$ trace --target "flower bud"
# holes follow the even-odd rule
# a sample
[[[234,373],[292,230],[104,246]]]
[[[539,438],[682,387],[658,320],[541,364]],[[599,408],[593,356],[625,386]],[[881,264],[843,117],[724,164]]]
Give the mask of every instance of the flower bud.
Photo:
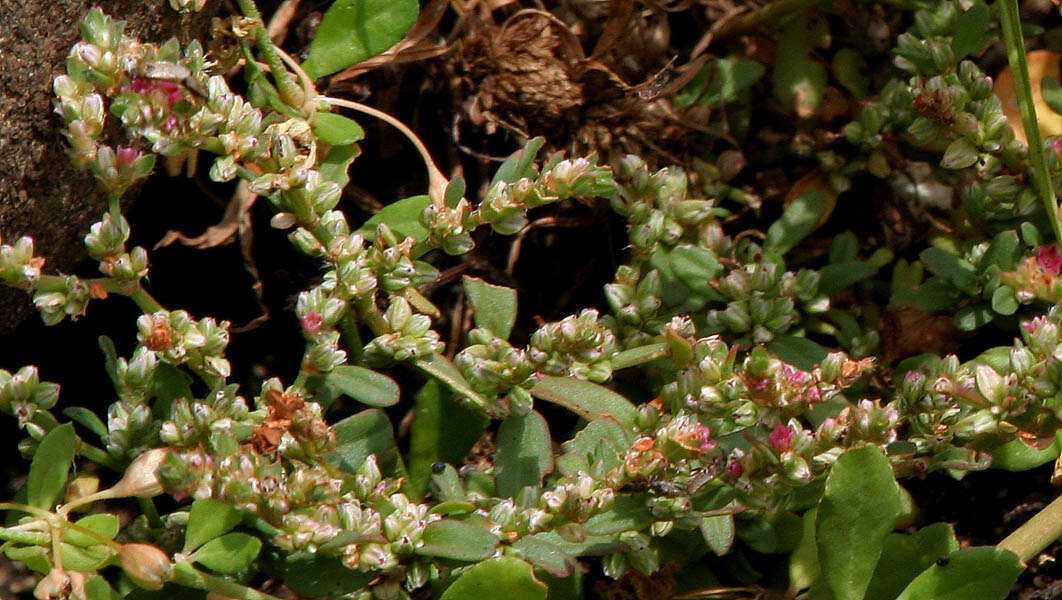
[[[150,498],[160,494],[164,491],[163,487],[157,475],[157,471],[170,452],[169,448],[154,448],[140,455],[130,464],[121,480],[110,489],[116,497],[127,497]]]
[[[120,565],[127,575],[140,587],[150,590],[159,590],[169,581],[173,579],[173,566],[168,555],[160,549],[152,545],[136,543],[130,543],[122,545],[118,555]]]
[[[64,598],[68,597],[71,590],[71,584],[69,575],[62,569],[53,568],[36,586],[33,593],[36,600],[49,600],[53,598]]]

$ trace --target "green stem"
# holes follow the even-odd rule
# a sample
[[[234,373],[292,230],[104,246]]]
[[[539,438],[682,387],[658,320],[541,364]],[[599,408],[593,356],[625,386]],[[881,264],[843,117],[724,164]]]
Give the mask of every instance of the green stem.
[[[181,585],[216,593],[225,596],[242,600],[281,600],[276,597],[256,590],[227,579],[205,573],[196,569],[189,563],[178,560],[175,565],[174,572],[174,582]]]
[[[1060,496],[999,543],[997,547],[1015,552],[1024,563],[1036,556],[1056,540],[1062,537],[1062,496]]]
[[[257,20],[255,32],[255,41],[258,48],[269,67],[281,98],[285,103],[299,111],[303,111],[307,99],[302,89],[296,82],[295,78],[286,68],[266,30],[262,17],[253,0],[236,0],[240,10],[246,17]]]
[[[1062,244],[1062,230],[1058,218],[1058,207],[1050,178],[1033,102],[1017,0],[1000,0],[998,4],[999,8],[1001,27],[1009,62],[1014,79],[1020,112],[1028,144],[1028,155],[1032,172],[1033,181],[1052,226],[1056,241]]]

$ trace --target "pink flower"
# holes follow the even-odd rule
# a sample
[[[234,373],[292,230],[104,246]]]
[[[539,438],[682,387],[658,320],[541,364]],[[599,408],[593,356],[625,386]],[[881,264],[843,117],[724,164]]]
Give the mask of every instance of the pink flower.
[[[1029,321],[1025,321],[1020,324],[1028,333],[1032,334],[1043,325],[1046,323],[1046,317],[1042,315],[1036,317]]]
[[[731,459],[728,463],[726,467],[726,474],[734,478],[740,477],[743,472],[743,466],[739,461],[735,459]]]
[[[1062,256],[1059,255],[1058,247],[1055,244],[1050,246],[1040,246],[1037,255],[1037,263],[1042,271],[1051,275],[1057,276],[1062,268]]]
[[[715,449],[717,445],[711,438],[711,433],[709,428],[704,426],[698,426],[696,430],[696,438],[699,444],[699,448],[702,453],[707,453]]]
[[[768,378],[765,377],[757,379],[753,382],[753,387],[754,391],[761,392],[765,391],[768,388],[770,381]]]
[[[806,396],[809,402],[814,403],[820,401],[821,397],[820,392],[818,388],[813,386],[807,391]]]
[[[319,313],[315,311],[312,311],[302,318],[301,323],[303,330],[312,335],[321,329],[323,322],[323,316]]]
[[[118,146],[116,153],[116,158],[115,163],[118,169],[132,164],[143,155],[140,151],[134,148],[122,146]]]
[[[806,380],[806,375],[803,371],[796,369],[789,365],[783,365],[783,374],[786,380],[790,385],[797,386],[803,385]]]
[[[774,449],[780,453],[789,450],[791,446],[794,433],[792,429],[787,425],[779,424],[773,430],[769,437],[771,443]]]

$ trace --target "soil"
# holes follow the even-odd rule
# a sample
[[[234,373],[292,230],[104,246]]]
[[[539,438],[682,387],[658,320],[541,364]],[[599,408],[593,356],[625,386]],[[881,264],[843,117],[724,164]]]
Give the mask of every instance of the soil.
[[[480,196],[498,162],[533,136],[545,135],[549,150],[596,155],[613,165],[629,152],[640,155],[654,167],[676,164],[696,174],[701,156],[729,151],[732,183],[747,192],[747,203],[733,220],[734,231],[772,220],[793,184],[811,171],[811,163],[791,153],[789,118],[766,101],[752,123],[739,124],[750,115],[708,115],[700,108],[679,111],[671,100],[708,57],[731,51],[769,61],[775,41],[738,26],[745,3],[722,0],[570,0],[544,3],[525,0],[422,1],[423,13],[451,4],[407,53],[428,58],[406,62],[399,55],[367,72],[341,74],[319,84],[323,92],[357,99],[389,112],[415,128],[447,174],[462,174],[469,183],[469,197]],[[0,1],[0,215],[0,232],[6,240],[30,231],[55,265],[92,277],[96,267],[78,262],[82,247],[76,240],[103,209],[88,177],[69,168],[50,111],[50,82],[77,35],[75,22],[88,8],[87,2],[31,0],[17,3]],[[296,255],[283,234],[269,227],[270,213],[264,202],[250,209],[253,237],[200,251],[175,244],[152,252],[151,292],[166,306],[185,308],[196,317],[211,315],[248,328],[233,333],[230,358],[244,394],[252,394],[268,376],[291,381],[298,367],[303,341],[292,310],[295,295],[320,276],[315,263]],[[604,308],[602,286],[611,280],[627,243],[623,226],[607,206],[570,203],[533,212],[534,227],[515,246],[513,238],[478,236],[476,251],[462,258],[431,256],[449,283],[471,274],[520,290],[520,316],[512,342],[523,345],[537,326],[588,307]],[[63,384],[62,403],[104,410],[112,400],[97,339],[112,335],[121,356],[135,347],[135,306],[119,298],[94,303],[82,320],[46,328],[33,316],[0,338],[0,369],[38,364],[43,379]],[[964,545],[994,544],[1056,496],[1049,465],[1025,473],[978,472],[957,481],[942,474],[904,482],[921,509],[920,522],[950,521]],[[195,236],[221,219],[233,190],[207,183],[203,164],[196,179],[156,177],[143,186],[129,210],[134,243],[150,248],[171,229]],[[341,207],[355,223],[395,199],[425,192],[427,182],[409,145],[387,127],[363,119],[366,135]],[[888,246],[899,255],[925,241],[925,215],[859,179],[853,186],[869,203],[843,222],[869,244]],[[894,361],[926,348],[907,334],[915,326],[930,331],[935,350],[953,351],[957,338],[949,320],[905,310],[882,316],[886,357]],[[208,16],[176,20],[164,3],[100,2],[107,12],[135,20],[134,34],[156,39],[202,31]],[[1029,565],[1010,597],[1019,600],[1048,600],[1062,597],[1061,547],[1055,544]],[[468,316],[452,284],[430,289],[430,299],[444,310],[436,328],[459,340]],[[284,48],[298,57],[320,19],[321,3],[302,1],[289,21]],[[836,106],[818,124],[801,133],[813,147],[827,148],[852,107]],[[625,581],[615,597],[665,598],[673,588],[666,571],[652,581]],[[28,303],[0,290],[0,331],[27,311]],[[25,576],[0,570],[0,597],[29,597]],[[735,150],[733,130],[705,131],[709,117],[750,132],[748,145]],[[26,471],[26,463],[14,458],[5,465],[8,475]],[[732,597],[766,598],[759,589],[746,588]],[[4,418],[3,440],[22,437]],[[246,270],[243,241],[258,274]],[[869,18],[842,2],[852,20]],[[271,15],[278,2],[260,2],[264,14]],[[552,423],[572,418],[559,412],[547,414]],[[836,230],[819,232],[823,248]],[[391,415],[397,427],[406,415],[398,410]],[[888,23],[896,32],[907,24]]]

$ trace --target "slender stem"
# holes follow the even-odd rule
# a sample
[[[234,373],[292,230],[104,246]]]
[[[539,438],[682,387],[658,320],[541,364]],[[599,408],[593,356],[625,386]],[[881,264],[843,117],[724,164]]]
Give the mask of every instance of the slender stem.
[[[290,72],[286,69],[276,47],[269,36],[261,16],[253,0],[236,0],[240,10],[246,17],[257,20],[255,32],[255,41],[263,57],[270,68],[279,93],[282,100],[289,105],[301,111],[305,109],[308,100]]]
[[[425,146],[416,134],[403,123],[389,114],[366,105],[348,100],[328,97],[321,97],[322,100],[332,105],[350,109],[379,118],[396,128],[408,138],[421,156],[428,172],[429,180],[429,195],[436,206],[442,208],[445,204],[445,191],[449,182],[435,164]]]
[[[19,503],[5,502],[0,502],[0,510],[11,510],[24,512],[38,516],[46,520],[50,520],[53,516],[53,514],[45,510],[32,506]]]
[[[1016,93],[1028,144],[1028,154],[1034,183],[1052,227],[1057,242],[1062,244],[1062,227],[1059,222],[1057,200],[1053,190],[1036,116],[1032,96],[1017,0],[1002,0],[998,3],[1000,10],[1000,21],[1008,59],[1014,79]]]
[[[1060,496],[999,543],[997,547],[1009,550],[1017,554],[1022,561],[1026,562],[1036,556],[1056,540],[1062,537],[1062,496]]]

